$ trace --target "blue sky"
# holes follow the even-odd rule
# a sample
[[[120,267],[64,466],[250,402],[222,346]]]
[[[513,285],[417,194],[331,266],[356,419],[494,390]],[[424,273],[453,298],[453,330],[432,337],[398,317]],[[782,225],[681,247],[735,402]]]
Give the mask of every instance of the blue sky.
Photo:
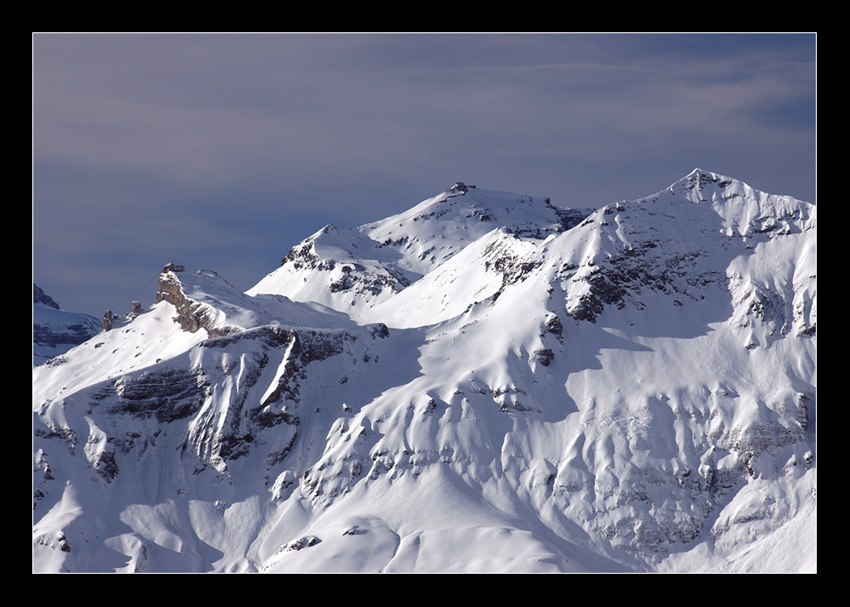
[[[547,196],[558,206],[595,206],[656,193],[697,167],[738,178],[761,190],[816,202],[816,35],[803,34],[36,34],[32,37],[33,221],[33,280],[66,309],[100,316],[106,309],[127,312],[133,299],[152,305],[159,271],[168,261],[213,270],[243,291],[276,268],[288,249],[328,223],[350,228],[398,213],[460,181],[492,189]]]

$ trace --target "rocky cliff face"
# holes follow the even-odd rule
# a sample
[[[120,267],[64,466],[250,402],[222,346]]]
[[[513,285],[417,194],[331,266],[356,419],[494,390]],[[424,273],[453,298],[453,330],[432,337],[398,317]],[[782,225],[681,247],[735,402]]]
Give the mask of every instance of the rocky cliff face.
[[[211,337],[217,337],[235,332],[238,328],[216,325],[216,312],[214,308],[201,301],[197,301],[187,297],[183,290],[183,286],[178,277],[177,272],[170,269],[164,269],[160,275],[156,297],[157,302],[166,301],[175,307],[176,311],[175,320],[183,330],[194,333],[204,328]]]

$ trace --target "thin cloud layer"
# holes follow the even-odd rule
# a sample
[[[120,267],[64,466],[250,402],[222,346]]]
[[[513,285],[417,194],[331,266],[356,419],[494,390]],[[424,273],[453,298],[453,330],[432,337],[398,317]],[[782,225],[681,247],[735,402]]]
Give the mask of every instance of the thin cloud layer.
[[[815,37],[811,35],[564,35],[427,34],[116,35],[36,34],[33,39],[34,279],[66,309],[98,314],[103,301],[119,299],[167,262],[194,258],[245,290],[271,270],[290,247],[328,222],[352,226],[400,212],[461,179],[485,187],[547,196],[562,206],[597,205],[656,192],[697,166],[731,175],[761,189],[815,200]],[[98,285],[98,266],[109,279]]]

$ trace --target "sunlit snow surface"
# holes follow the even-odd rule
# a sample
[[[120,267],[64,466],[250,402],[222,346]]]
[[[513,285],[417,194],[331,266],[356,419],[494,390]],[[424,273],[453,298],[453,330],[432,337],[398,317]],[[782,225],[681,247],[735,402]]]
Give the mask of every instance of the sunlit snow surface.
[[[177,282],[209,328],[186,332],[174,320],[178,310],[167,300],[33,370],[34,480],[33,570],[37,571],[450,572],[808,572],[816,570],[816,206],[787,197],[767,195],[729,178],[698,170],[653,196],[571,214],[541,198],[456,187],[397,216],[351,230],[328,226],[293,249],[278,268],[244,294],[212,272],[167,272],[162,279]]]

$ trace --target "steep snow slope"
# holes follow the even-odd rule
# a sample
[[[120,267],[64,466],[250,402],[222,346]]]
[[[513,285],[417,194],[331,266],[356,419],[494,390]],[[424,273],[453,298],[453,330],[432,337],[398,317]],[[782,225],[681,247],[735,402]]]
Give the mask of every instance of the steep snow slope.
[[[457,187],[399,216],[355,230],[326,229],[305,244],[315,263],[297,268],[294,281],[278,280],[298,254],[245,295],[211,273],[164,272],[159,282],[162,301],[126,326],[70,351],[62,364],[34,369],[34,569],[41,571],[811,571],[816,565],[816,207],[787,197],[769,196],[728,178],[698,170],[655,195],[583,213],[580,224],[568,226],[538,198],[522,222],[473,222],[451,233],[483,208],[499,218],[519,216],[518,196]],[[362,277],[392,268],[408,282],[378,293],[330,288],[330,262],[352,265],[349,275]]]

